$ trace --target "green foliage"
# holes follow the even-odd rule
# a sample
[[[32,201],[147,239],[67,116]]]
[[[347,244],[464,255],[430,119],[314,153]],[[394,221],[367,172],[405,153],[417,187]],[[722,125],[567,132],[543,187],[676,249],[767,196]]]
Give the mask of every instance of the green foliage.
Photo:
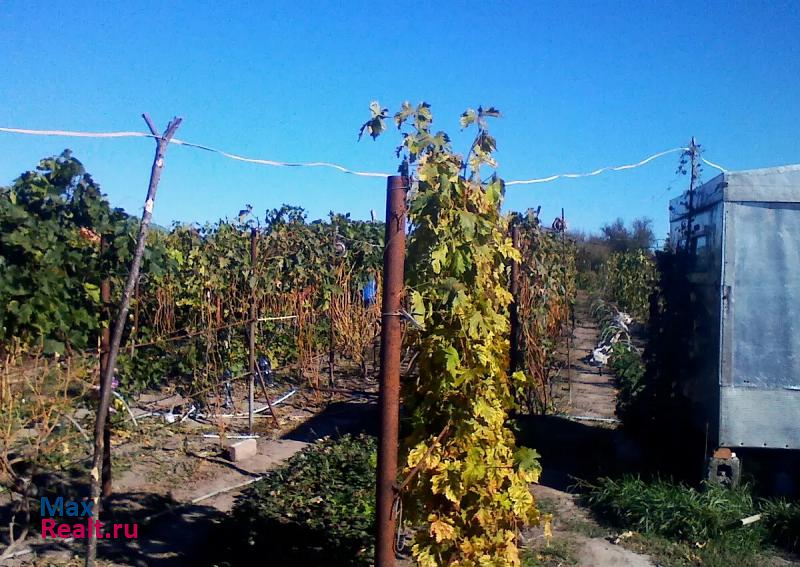
[[[739,520],[757,513],[756,504],[748,487],[744,486],[732,490],[713,483],[707,483],[701,490],[663,480],[647,482],[637,477],[625,477],[618,480],[603,478],[585,496],[586,503],[600,516],[618,526],[647,534],[656,534],[692,543],[705,543],[711,540],[723,540],[728,545],[749,549],[757,548],[765,536],[763,526],[758,523],[739,529],[732,526]]]
[[[622,219],[617,219],[612,223],[603,225],[600,234],[589,234],[579,231],[570,233],[570,237],[576,241],[577,247],[576,265],[577,269],[577,284],[579,289],[583,289],[593,293],[601,291],[602,283],[602,269],[611,254],[615,252],[624,252],[640,250],[646,252],[653,247],[656,241],[652,228],[652,221],[647,218],[637,218],[632,221],[630,227],[626,227]]]
[[[370,565],[373,553],[375,512],[374,507],[376,456],[375,438],[345,436],[338,440],[324,439],[296,454],[283,467],[266,473],[265,478],[254,484],[238,497],[229,521],[224,525],[220,540],[225,542],[224,552],[220,554],[219,565],[251,565],[254,557],[268,558],[271,565],[324,565],[328,566]]]
[[[187,378],[196,390],[228,368],[236,372],[246,367],[246,326],[252,294],[262,317],[297,315],[295,322],[265,321],[259,324],[256,348],[279,366],[300,360],[301,371],[316,365],[314,357],[327,342],[328,319],[324,316],[332,294],[341,292],[335,281],[334,266],[348,274],[354,293],[382,266],[383,224],[350,220],[349,215],[331,214],[328,222],[307,222],[303,209],[286,206],[267,212],[263,225],[247,206],[238,219],[203,225],[177,225],[150,233],[118,364],[123,388],[137,390],[154,386],[169,378]],[[0,349],[14,354],[27,350],[49,354],[96,347],[100,328],[113,313],[125,281],[139,223],[119,209],[111,209],[99,187],[68,150],[59,157],[43,159],[35,172],[24,173],[11,187],[0,188],[0,305]],[[112,306],[110,314],[100,302],[100,281],[106,277],[112,282]],[[258,263],[250,265],[250,229],[258,231]],[[100,236],[109,244],[101,251]],[[340,250],[334,251],[334,231]]]
[[[613,301],[622,309],[641,321],[645,321],[648,316],[649,297],[652,293],[658,277],[655,264],[650,253],[644,250],[638,249],[625,252],[615,253],[609,257],[604,267],[606,295]]]
[[[224,220],[200,227],[175,225],[163,238],[168,257],[161,272],[143,280],[137,305],[139,321],[133,341],[154,344],[145,350],[137,350],[135,358],[145,357],[146,363],[127,356],[121,363],[137,387],[145,387],[165,376],[191,376],[199,385],[228,369],[238,373],[247,365],[246,326],[251,300],[254,296],[260,317],[298,316],[294,321],[263,321],[257,326],[256,347],[279,367],[300,360],[303,371],[327,343],[328,320],[325,315],[332,294],[343,292],[336,286],[334,266],[341,266],[358,285],[363,284],[382,264],[383,224],[351,220],[348,215],[330,215],[329,222],[307,222],[304,209],[285,205],[279,209],[268,211],[263,225],[256,219]],[[257,261],[254,267],[250,259],[250,229],[257,231]],[[334,231],[345,250],[344,256],[334,252]]]
[[[628,328],[628,321],[614,304],[601,300],[596,300],[592,305],[592,314],[598,322],[600,327],[600,336],[604,345],[610,346],[609,365],[615,376],[615,384],[618,390],[616,400],[616,415],[627,425],[634,425],[641,412],[646,410],[642,405],[640,396],[645,387],[646,379],[646,368],[640,351],[633,344]]]
[[[795,552],[800,552],[800,502],[792,502],[784,500],[766,500],[761,502],[761,512],[765,515],[764,522],[769,532],[770,542]]]
[[[778,500],[754,500],[750,487],[745,485],[732,489],[713,483],[705,483],[700,490],[681,484],[659,479],[648,482],[638,477],[627,476],[616,480],[602,477],[596,485],[584,485],[588,490],[583,499],[598,516],[621,528],[630,529],[646,534],[653,534],[679,541],[696,544],[698,548],[709,547],[724,548],[750,554],[759,551],[766,543],[774,543],[797,551],[800,538],[800,508],[799,504]],[[763,520],[742,527],[738,520],[761,513]]]
[[[404,403],[410,414],[411,434],[404,442],[408,449],[405,474],[416,471],[405,498],[409,515],[418,525],[411,551],[420,566],[520,565],[515,536],[519,528],[539,518],[527,483],[537,480],[540,469],[535,451],[517,453],[513,433],[505,425],[509,408],[513,406],[513,384],[524,379],[522,373],[508,376],[509,322],[506,264],[519,256],[508,237],[507,220],[499,213],[504,190],[502,181],[493,175],[488,182],[481,182],[481,166],[494,164],[491,154],[496,144],[485,128],[486,119],[497,115],[496,108],[469,110],[462,115],[462,124],[477,123],[478,133],[466,159],[454,153],[444,132],[432,133],[430,107],[423,103],[413,109],[407,102],[395,116],[398,127],[409,126],[399,149],[405,156],[403,169],[416,168],[408,215],[412,229],[409,237],[406,276],[411,311],[423,328],[412,331],[409,338],[418,351],[419,378],[404,383]]]
[[[0,188],[0,306],[0,344],[12,350],[38,347],[46,353],[62,353],[73,347],[81,349],[91,345],[99,326],[99,274],[101,269],[111,269],[130,256],[129,238],[136,227],[121,210],[112,210],[97,185],[79,161],[67,150],[59,156],[43,159],[35,170],[23,174],[9,187]],[[120,234],[120,243],[102,256],[97,236],[102,234]]]
[[[525,551],[522,557],[522,567],[561,567],[577,565],[578,563],[575,557],[574,542],[565,539],[557,538],[546,544],[542,544],[538,545],[533,549]]]
[[[614,374],[618,391],[616,401],[616,414],[624,423],[628,421],[627,417],[639,402],[638,398],[644,387],[645,367],[640,353],[627,343],[619,342],[613,345],[610,361],[612,370]]]

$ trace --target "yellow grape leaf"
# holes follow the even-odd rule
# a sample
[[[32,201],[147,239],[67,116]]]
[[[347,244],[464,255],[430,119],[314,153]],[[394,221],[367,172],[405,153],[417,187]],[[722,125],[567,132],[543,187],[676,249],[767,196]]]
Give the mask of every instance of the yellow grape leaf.
[[[440,520],[436,520],[431,525],[429,529],[430,534],[434,537],[437,543],[441,543],[443,541],[450,541],[455,539],[455,530],[453,526]]]

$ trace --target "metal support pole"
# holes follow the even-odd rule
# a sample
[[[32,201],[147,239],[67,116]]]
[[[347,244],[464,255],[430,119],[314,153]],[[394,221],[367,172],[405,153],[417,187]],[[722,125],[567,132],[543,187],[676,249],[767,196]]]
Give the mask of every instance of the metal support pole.
[[[379,392],[380,430],[378,451],[376,500],[377,530],[375,557],[375,567],[393,567],[395,563],[394,536],[396,519],[393,514],[393,508],[397,475],[398,447],[400,373],[402,338],[399,314],[404,288],[406,197],[407,178],[400,176],[392,176],[387,179],[387,193],[382,310],[381,357]]]
[[[254,417],[254,392],[256,369],[256,323],[257,315],[255,279],[257,256],[257,231],[254,227],[250,233],[251,284],[250,312],[249,313],[250,320],[249,327],[249,369],[248,392],[248,430],[251,435],[253,434]]]

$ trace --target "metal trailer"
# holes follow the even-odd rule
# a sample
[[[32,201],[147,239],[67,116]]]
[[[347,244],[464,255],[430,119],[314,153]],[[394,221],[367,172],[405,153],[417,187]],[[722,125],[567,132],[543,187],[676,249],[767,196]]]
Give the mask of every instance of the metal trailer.
[[[694,313],[698,364],[693,365],[694,376],[687,377],[684,392],[702,411],[698,419],[705,428],[709,447],[725,448],[713,455],[726,461],[737,448],[800,449],[800,164],[764,169],[723,173],[696,189],[691,196],[688,192],[670,202],[670,243],[689,251],[691,268],[686,276],[698,313]],[[712,458],[712,466],[720,463]]]

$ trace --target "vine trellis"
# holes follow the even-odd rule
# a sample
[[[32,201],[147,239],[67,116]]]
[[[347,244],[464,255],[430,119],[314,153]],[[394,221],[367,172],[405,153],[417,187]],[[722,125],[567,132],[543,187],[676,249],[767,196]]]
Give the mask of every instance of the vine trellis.
[[[507,234],[507,218],[499,212],[504,194],[503,182],[495,174],[486,182],[481,181],[481,168],[494,166],[495,139],[488,132],[487,119],[500,115],[495,108],[468,110],[461,116],[461,127],[477,126],[477,134],[466,158],[453,152],[447,133],[431,131],[432,115],[428,104],[404,104],[394,118],[398,128],[406,127],[398,153],[404,156],[401,172],[407,174],[414,168],[414,183],[409,198],[410,230],[407,263],[408,304],[418,324],[407,336],[418,351],[418,376],[405,380],[403,401],[410,415],[410,433],[406,439],[405,474],[415,473],[406,483],[405,508],[416,529],[412,551],[416,561],[424,567],[443,565],[519,565],[517,533],[522,526],[537,522],[539,517],[529,483],[538,479],[540,468],[535,450],[516,447],[514,435],[505,422],[514,403],[513,391],[526,380],[521,372],[509,376],[509,304],[512,298],[507,288],[507,262],[520,257]],[[388,111],[373,103],[373,118],[362,128],[375,138],[384,130]]]

